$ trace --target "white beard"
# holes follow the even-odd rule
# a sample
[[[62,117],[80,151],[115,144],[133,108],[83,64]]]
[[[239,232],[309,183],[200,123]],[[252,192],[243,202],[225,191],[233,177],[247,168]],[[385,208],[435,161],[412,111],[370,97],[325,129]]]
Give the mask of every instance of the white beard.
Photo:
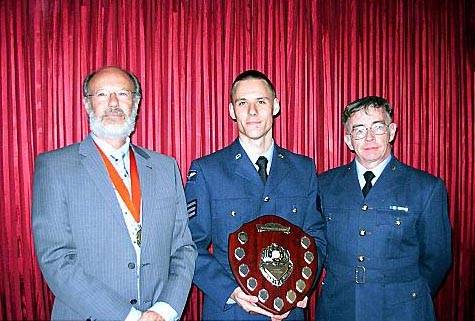
[[[113,124],[103,125],[102,117],[100,118],[96,117],[91,107],[88,112],[90,128],[93,133],[99,138],[116,140],[114,139],[123,139],[127,137],[134,131],[135,127],[135,122],[137,114],[137,107],[134,103],[131,114],[127,117],[119,107],[114,110],[120,110],[124,114],[125,122],[122,124]],[[110,108],[107,112],[111,112]]]

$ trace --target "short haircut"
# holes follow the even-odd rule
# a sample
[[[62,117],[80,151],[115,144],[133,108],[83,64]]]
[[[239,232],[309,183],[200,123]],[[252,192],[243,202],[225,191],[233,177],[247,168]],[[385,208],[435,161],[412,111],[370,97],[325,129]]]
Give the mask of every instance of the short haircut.
[[[121,71],[128,75],[128,76],[132,81],[134,85],[133,95],[135,99],[140,98],[141,98],[141,86],[139,81],[136,76],[132,73],[118,67],[106,67],[94,71],[87,75],[84,80],[83,83],[83,96],[87,98],[90,94],[89,89],[89,84],[91,80],[98,72],[108,68],[113,68]]]
[[[276,96],[275,88],[274,86],[267,76],[263,73],[257,70],[246,70],[238,75],[232,83],[230,97],[233,102],[233,98],[236,92],[237,84],[240,81],[250,79],[260,79],[264,81],[269,89],[270,89],[274,99]]]
[[[370,108],[382,108],[385,112],[387,120],[392,121],[393,115],[393,111],[392,107],[387,100],[381,97],[377,96],[366,96],[368,97],[361,98],[350,103],[346,106],[343,112],[342,117],[342,121],[345,127],[351,115],[363,109],[366,111]]]

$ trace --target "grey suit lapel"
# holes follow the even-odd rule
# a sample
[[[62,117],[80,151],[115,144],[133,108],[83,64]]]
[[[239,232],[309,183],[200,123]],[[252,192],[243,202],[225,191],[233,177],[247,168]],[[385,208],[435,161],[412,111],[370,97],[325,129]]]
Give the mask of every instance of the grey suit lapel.
[[[142,227],[142,249],[145,248],[151,234],[150,228],[152,228],[150,224],[147,224],[150,215],[155,212],[154,210],[157,206],[158,199],[155,197],[153,192],[154,188],[154,184],[158,184],[155,177],[152,164],[148,153],[139,147],[132,145],[133,150],[135,154],[139,175],[142,201],[142,221],[141,219]]]
[[[81,156],[81,165],[85,168],[91,179],[91,180],[96,186],[100,193],[103,197],[105,202],[111,209],[113,216],[119,219],[122,225],[126,228],[121,215],[117,215],[122,212],[106,168],[105,167],[95,144],[91,137],[87,136],[85,140],[80,143],[79,152]]]

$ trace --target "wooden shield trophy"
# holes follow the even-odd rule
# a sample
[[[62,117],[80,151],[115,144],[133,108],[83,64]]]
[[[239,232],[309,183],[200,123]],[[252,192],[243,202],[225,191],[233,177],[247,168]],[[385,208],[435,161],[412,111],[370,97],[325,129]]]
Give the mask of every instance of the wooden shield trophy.
[[[295,307],[298,302],[310,291],[315,281],[317,270],[317,249],[314,239],[299,227],[278,216],[272,215],[266,215],[244,224],[236,231],[229,235],[228,250],[228,258],[233,274],[242,290],[247,294],[257,296],[259,300],[257,304],[264,309],[275,314],[283,314]]]

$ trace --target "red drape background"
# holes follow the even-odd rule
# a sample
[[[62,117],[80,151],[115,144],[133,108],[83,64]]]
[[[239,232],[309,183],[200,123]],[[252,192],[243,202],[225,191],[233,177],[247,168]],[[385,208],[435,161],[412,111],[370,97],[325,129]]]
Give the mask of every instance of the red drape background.
[[[146,147],[175,156],[184,175],[192,159],[214,151],[230,143],[237,133],[227,114],[228,94],[232,79],[243,69],[256,68],[265,71],[275,83],[283,108],[275,127],[276,141],[283,146],[314,158],[319,172],[349,161],[352,156],[344,146],[340,114],[345,104],[361,96],[372,94],[386,96],[395,107],[395,119],[400,128],[394,148],[399,159],[444,178],[449,192],[450,217],[453,228],[453,267],[436,299],[438,320],[475,320],[475,275],[474,163],[475,73],[473,43],[475,28],[474,3],[462,0],[327,1],[321,0],[158,0],[154,1],[126,0],[0,0],[0,124],[0,320],[43,320],[49,318],[53,298],[39,271],[32,245],[30,214],[33,163],[38,153],[80,141],[89,131],[81,99],[81,81],[89,71],[107,64],[120,65],[137,74],[143,85],[144,97],[136,132],[133,141]],[[193,289],[183,320],[198,320],[202,301],[197,290]]]

